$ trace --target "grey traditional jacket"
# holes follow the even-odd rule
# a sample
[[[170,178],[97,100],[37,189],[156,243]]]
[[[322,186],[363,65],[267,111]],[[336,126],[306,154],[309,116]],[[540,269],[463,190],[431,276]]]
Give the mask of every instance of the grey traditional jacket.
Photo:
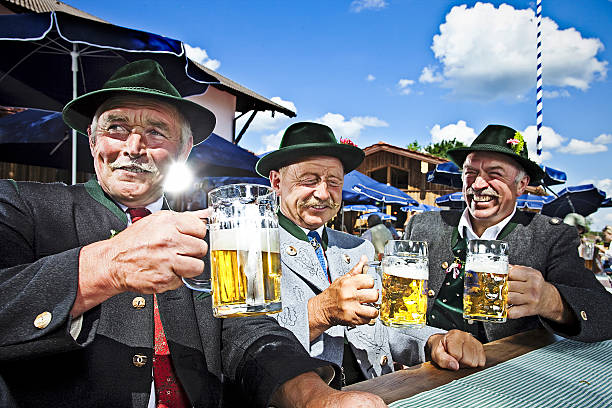
[[[330,328],[312,342],[309,341],[308,312],[307,308],[308,300],[329,287],[330,283],[318,260],[314,249],[309,242],[298,239],[281,227],[280,236],[280,245],[282,268],[282,283],[281,287],[283,308],[282,312],[276,316],[280,324],[293,332],[312,356],[341,365],[343,360],[344,340],[345,335],[348,340],[365,377],[370,378],[385,374],[393,371],[393,361],[408,365],[413,365],[425,361],[424,347],[427,340],[432,334],[445,331],[429,327],[413,331],[408,335],[399,330],[386,327],[377,319],[374,325],[360,325],[353,329],[342,326],[335,326]],[[375,250],[370,242],[342,232],[327,228],[328,244],[325,254],[329,265],[329,270],[332,281],[349,272],[364,253],[372,261]]]
[[[545,280],[555,286],[568,306],[576,317],[578,323],[573,327],[562,326],[536,316],[508,320],[504,323],[484,323],[485,334],[490,341],[542,326],[560,335],[585,342],[593,342],[612,338],[612,296],[596,279],[593,273],[586,269],[582,260],[578,255],[579,238],[574,228],[562,223],[560,219],[537,214],[523,212],[517,210],[510,223],[517,224],[504,240],[509,243],[509,263],[531,267],[541,272]],[[404,239],[420,240],[427,241],[429,246],[429,292],[428,311],[430,311],[445,279],[445,269],[454,259],[451,240],[462,213],[454,210],[419,214],[412,217],[407,225]]]
[[[150,395],[153,351],[153,296],[122,292],[85,313],[80,333],[75,340],[69,332],[72,320],[69,313],[77,293],[79,254],[82,246],[110,238],[112,232],[126,229],[127,217],[103,192],[96,181],[75,185],[28,183],[0,180],[0,372],[6,387],[0,381],[0,392],[7,387],[20,407],[146,407]],[[278,325],[273,319],[264,317],[221,319],[213,318],[210,297],[201,297],[184,287],[158,295],[159,308],[176,373],[193,406],[206,407],[246,405],[265,406],[276,387],[296,375],[329,364],[310,357],[291,333]]]

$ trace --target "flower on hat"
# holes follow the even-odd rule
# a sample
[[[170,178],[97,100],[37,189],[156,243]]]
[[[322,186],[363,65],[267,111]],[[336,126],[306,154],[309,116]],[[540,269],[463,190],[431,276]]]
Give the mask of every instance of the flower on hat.
[[[512,150],[517,154],[520,154],[524,148],[524,143],[525,145],[524,139],[521,133],[517,131],[514,136],[514,138],[508,139],[506,143],[511,145]]]
[[[348,138],[340,138],[340,143],[343,144],[347,144],[352,146],[357,147],[357,146],[353,141]]]

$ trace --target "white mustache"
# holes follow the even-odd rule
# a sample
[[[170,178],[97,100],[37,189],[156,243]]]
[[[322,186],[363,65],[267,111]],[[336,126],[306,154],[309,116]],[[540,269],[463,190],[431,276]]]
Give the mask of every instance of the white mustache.
[[[494,190],[490,187],[488,187],[481,191],[477,192],[471,187],[466,188],[466,195],[473,195],[486,196],[499,197],[499,194]]]
[[[306,207],[319,206],[323,205],[333,209],[337,209],[340,205],[336,203],[335,202],[335,201],[331,199],[323,201],[315,198],[311,198],[307,200],[300,203],[299,204],[300,207]]]
[[[137,169],[144,172],[156,173],[159,171],[155,163],[151,162],[147,162],[143,163],[128,159],[124,159],[120,158],[115,161],[108,166],[114,170],[122,168],[126,168]]]

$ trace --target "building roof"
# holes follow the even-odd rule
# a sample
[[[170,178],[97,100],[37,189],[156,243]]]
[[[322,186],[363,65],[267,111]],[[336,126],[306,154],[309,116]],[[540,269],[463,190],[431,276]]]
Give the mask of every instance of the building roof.
[[[32,11],[38,13],[42,13],[56,11],[64,12],[76,16],[89,19],[100,22],[108,23],[108,22],[71,6],[56,0],[1,0],[0,3],[11,10],[17,13]]]
[[[216,88],[236,96],[236,112],[247,112],[251,110],[262,111],[268,110],[273,111],[280,112],[290,117],[295,117],[296,113],[289,109],[270,100],[216,72],[192,60],[197,67],[208,74],[214,76],[221,83],[210,85]],[[56,0],[0,0],[0,4],[17,13],[30,12],[41,13],[55,11],[59,11],[80,17],[106,23],[108,22],[90,14]]]
[[[373,145],[367,147],[363,149],[367,157],[368,156],[376,153],[382,151],[388,152],[406,157],[417,160],[422,161],[429,163],[436,164],[447,162],[448,160],[430,154],[396,146],[381,141]]]
[[[229,93],[237,97],[236,106],[236,111],[241,112],[247,112],[251,110],[263,111],[268,110],[280,112],[290,117],[295,117],[296,113],[289,109],[266,98],[247,88],[212,70],[197,62],[192,60],[193,63],[206,73],[216,78],[221,83],[210,85]]]

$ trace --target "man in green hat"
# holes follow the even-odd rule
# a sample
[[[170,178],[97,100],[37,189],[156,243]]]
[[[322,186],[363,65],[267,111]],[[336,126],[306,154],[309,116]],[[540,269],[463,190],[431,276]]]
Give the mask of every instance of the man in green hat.
[[[424,362],[426,353],[431,354],[434,361],[444,368],[459,369],[460,365],[473,367],[483,365],[485,358],[482,345],[467,333],[424,328],[416,336],[406,336],[401,331],[383,326],[377,318],[378,310],[370,304],[378,299],[373,277],[363,272],[369,260],[374,260],[374,248],[371,242],[355,236],[328,228],[324,225],[335,216],[340,208],[344,175],[357,167],[364,159],[364,152],[355,146],[338,143],[331,129],[319,123],[301,122],[288,126],[278,149],[261,158],[255,166],[259,174],[269,178],[272,186],[280,196],[280,250],[281,254],[283,311],[275,316],[281,325],[291,330],[313,356],[341,365],[343,384],[349,384],[394,371],[393,362],[409,365]]]
[[[181,278],[200,275],[204,267],[207,210],[181,213],[169,211],[163,193],[163,183],[171,163],[185,161],[193,145],[201,142],[212,132],[216,119],[208,109],[182,98],[155,61],[145,60],[131,63],[119,69],[99,90],[84,95],[66,104],[63,114],[67,124],[88,137],[97,179],[72,186],[0,180],[0,294],[0,375],[18,406],[201,407],[232,406],[328,406],[336,402],[343,406],[383,406],[382,401],[369,394],[339,392],[329,387],[316,372],[331,377],[334,371],[330,363],[311,358],[292,334],[267,317],[217,319],[212,316],[211,297],[201,298],[182,285]]]
[[[463,212],[449,211],[425,213],[412,217],[407,226],[404,238],[427,241],[430,249],[429,299],[427,317],[428,324],[447,329],[453,328],[470,332],[482,342],[488,342],[523,331],[543,327],[563,336],[582,341],[597,341],[612,338],[612,322],[608,315],[612,305],[612,297],[585,267],[577,252],[579,239],[575,229],[562,223],[560,219],[516,210],[516,200],[531,182],[539,182],[544,176],[542,169],[528,158],[527,146],[522,134],[507,126],[489,125],[480,133],[471,146],[449,150],[448,157],[462,169],[463,191],[466,208]],[[485,323],[462,319],[466,242],[473,239],[502,240],[509,243],[508,320],[504,323]]]

